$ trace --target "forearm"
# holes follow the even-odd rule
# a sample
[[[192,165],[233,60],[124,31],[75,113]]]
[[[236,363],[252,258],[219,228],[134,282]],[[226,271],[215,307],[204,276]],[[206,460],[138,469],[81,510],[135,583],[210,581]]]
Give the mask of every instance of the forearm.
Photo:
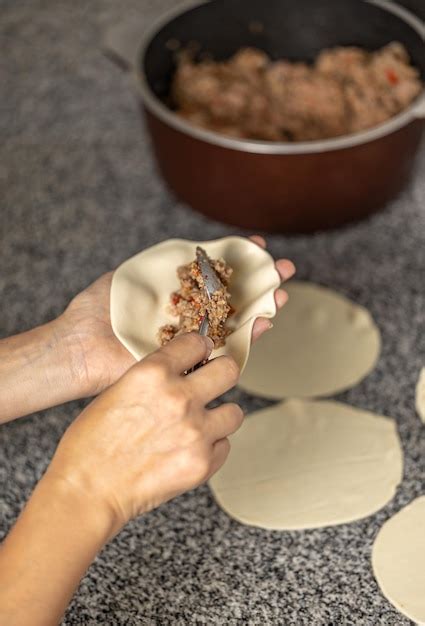
[[[84,394],[84,359],[78,359],[78,346],[75,346],[75,338],[63,330],[59,319],[29,331],[0,341],[0,423],[80,397]]]
[[[37,487],[14,527],[0,549],[0,624],[11,626],[44,626],[57,625],[82,577],[100,549],[115,532],[113,516],[70,485],[55,477],[51,479],[48,471]]]

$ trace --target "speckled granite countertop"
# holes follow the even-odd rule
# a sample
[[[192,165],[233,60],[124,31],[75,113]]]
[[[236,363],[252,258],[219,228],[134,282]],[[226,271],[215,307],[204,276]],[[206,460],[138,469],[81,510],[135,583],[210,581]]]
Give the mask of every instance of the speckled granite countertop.
[[[405,453],[405,478],[394,500],[379,513],[355,524],[308,532],[271,532],[245,527],[231,520],[215,504],[206,485],[131,523],[99,556],[82,582],[64,620],[65,625],[202,624],[374,625],[399,626],[410,624],[383,599],[373,578],[370,563],[371,546],[378,529],[387,518],[425,490],[425,431],[414,411],[414,385],[425,356],[425,153],[423,149],[412,185],[388,209],[365,222],[336,232],[301,238],[269,237],[271,253],[291,257],[298,265],[298,276],[333,287],[371,309],[383,335],[383,352],[376,370],[356,388],[338,397],[343,401],[396,418]],[[96,45],[105,26],[118,22],[124,9],[135,16],[142,10],[147,23],[174,4],[172,0],[78,1],[53,0],[3,1],[0,6],[1,74],[0,124],[1,290],[0,332],[3,337],[41,323],[60,313],[71,297],[99,275],[141,249],[171,236],[201,239],[233,234],[237,230],[206,220],[169,197],[153,168],[134,97],[125,76],[101,55]],[[0,532],[3,537],[49,461],[64,430],[84,404],[74,402],[0,428]],[[236,391],[231,394],[250,412],[267,404]]]

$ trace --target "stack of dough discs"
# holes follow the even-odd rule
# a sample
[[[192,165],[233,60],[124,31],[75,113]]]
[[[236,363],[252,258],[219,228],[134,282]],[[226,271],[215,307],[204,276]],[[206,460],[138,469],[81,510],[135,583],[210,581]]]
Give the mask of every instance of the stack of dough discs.
[[[372,553],[372,562],[374,573],[382,592],[391,603],[401,612],[416,623],[425,624],[425,497],[423,496],[415,500],[384,524],[375,541]]]
[[[286,286],[289,297],[289,301],[274,321],[274,328],[267,333],[253,346],[248,363],[240,381],[240,386],[250,393],[276,399],[293,397],[306,398],[327,396],[354,386],[372,370],[378,358],[380,349],[380,334],[368,311],[329,289],[308,283],[293,281]]]
[[[231,438],[231,452],[223,467],[210,481],[210,486],[219,505],[232,517],[247,524],[264,528],[282,530],[315,528],[348,522],[362,518],[378,510],[391,499],[402,477],[402,454],[394,420],[332,401],[290,400],[248,416],[240,429]]]

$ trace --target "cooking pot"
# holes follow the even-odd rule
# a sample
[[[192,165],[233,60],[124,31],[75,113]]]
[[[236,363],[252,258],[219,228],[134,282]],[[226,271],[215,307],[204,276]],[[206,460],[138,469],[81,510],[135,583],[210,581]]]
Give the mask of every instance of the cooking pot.
[[[211,218],[249,229],[284,232],[307,232],[334,227],[363,217],[381,207],[398,194],[406,184],[412,171],[425,123],[425,92],[405,110],[388,121],[369,130],[332,139],[299,143],[262,141],[234,138],[195,127],[175,114],[166,103],[175,66],[175,46],[177,41],[182,48],[198,43],[200,53],[210,53],[217,60],[226,59],[242,47],[251,46],[263,49],[273,59],[283,58],[311,62],[323,48],[353,44],[373,51],[397,39],[404,45],[425,80],[425,24],[404,8],[385,0],[214,0],[194,6],[179,8],[160,20],[142,38],[143,24],[120,25],[108,34],[105,47],[134,74],[157,162],[163,177],[178,198]]]

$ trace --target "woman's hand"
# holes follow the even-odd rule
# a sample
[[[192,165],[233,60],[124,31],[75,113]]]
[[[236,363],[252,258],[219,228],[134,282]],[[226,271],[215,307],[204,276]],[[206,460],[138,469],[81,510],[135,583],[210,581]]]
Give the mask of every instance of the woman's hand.
[[[229,451],[228,436],[242,424],[243,413],[236,404],[226,404],[207,410],[207,404],[235,385],[239,374],[237,365],[230,357],[220,356],[189,375],[181,376],[185,371],[208,356],[212,348],[212,340],[190,333],[179,337],[129,369],[127,373],[88,406],[69,428],[60,443],[51,463],[14,527],[0,548],[0,623],[12,626],[48,626],[57,624],[83,574],[100,549],[128,521],[208,479],[224,463]]]
[[[48,477],[62,480],[97,504],[97,508],[112,515],[114,529],[118,529],[133,517],[150,510],[167,500],[204,482],[223,464],[229,451],[228,436],[242,424],[243,414],[238,405],[228,404],[209,410],[205,406],[235,385],[239,375],[238,367],[231,357],[223,356],[215,359],[189,375],[181,376],[190,367],[208,357],[213,345],[211,340],[193,333],[178,337],[134,366],[116,383],[107,390],[78,417],[64,435],[48,471]]]
[[[74,370],[81,376],[81,385],[82,395],[95,395],[113,383],[134,364],[135,360],[114,335],[111,325],[109,309],[111,284],[113,272],[109,272],[97,280],[85,290],[75,297],[59,320],[59,332],[70,339],[73,353]],[[288,280],[296,272],[292,261],[281,259],[276,262],[276,267],[283,281]],[[272,324],[269,319],[259,318],[256,322],[253,329],[253,340],[257,340],[261,334],[271,328]],[[275,294],[276,304],[279,309],[285,304],[287,297],[285,290],[278,289]],[[261,236],[254,236],[250,238],[261,247],[266,248],[266,242]]]

